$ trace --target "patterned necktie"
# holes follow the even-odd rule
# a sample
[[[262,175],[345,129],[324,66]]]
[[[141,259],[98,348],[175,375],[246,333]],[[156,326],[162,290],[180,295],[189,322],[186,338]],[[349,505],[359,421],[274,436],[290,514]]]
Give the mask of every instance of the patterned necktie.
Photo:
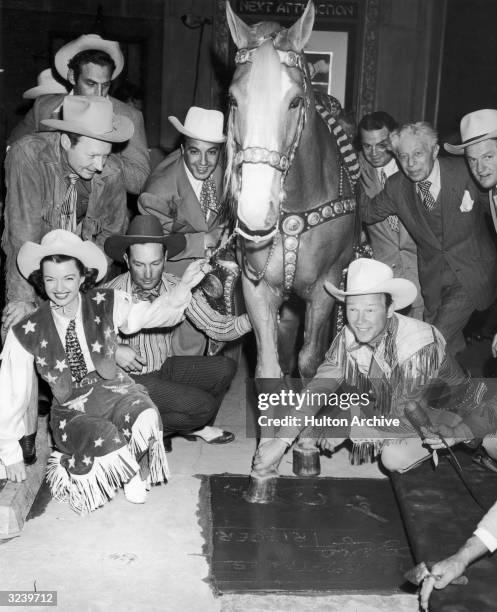
[[[79,177],[77,174],[71,173],[69,176],[69,183],[62,203],[61,210],[60,228],[76,234],[77,222],[76,216],[77,198],[77,194],[76,183]]]
[[[432,183],[426,180],[425,181],[421,181],[416,184],[420,193],[423,204],[428,212],[432,211],[435,205],[435,200],[430,192],[430,188]]]
[[[65,349],[67,360],[69,364],[72,376],[76,382],[80,382],[88,372],[80,344],[75,329],[75,319],[72,318],[67,328],[65,339]]]
[[[215,181],[212,176],[203,181],[203,182],[200,194],[200,198],[199,200],[202,211],[206,220],[208,219],[209,213],[210,211],[217,212],[218,208],[218,204]]]
[[[394,231],[398,232],[400,231],[399,226],[399,220],[397,216],[395,215],[390,215],[387,217],[387,221],[389,224],[390,228]],[[382,169],[380,174],[380,178],[382,189],[384,189],[387,178],[387,176],[384,170]]]

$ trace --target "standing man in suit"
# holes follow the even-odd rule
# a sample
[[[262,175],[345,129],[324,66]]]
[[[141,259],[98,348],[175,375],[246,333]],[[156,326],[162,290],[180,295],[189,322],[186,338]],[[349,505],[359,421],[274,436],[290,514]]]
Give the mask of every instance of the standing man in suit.
[[[383,189],[387,179],[400,170],[391,150],[389,137],[391,132],[398,128],[398,124],[387,112],[377,111],[364,116],[359,123],[358,132],[362,150],[358,155],[367,195],[372,198]],[[368,232],[375,259],[390,266],[394,272],[395,277],[406,278],[415,284],[418,291],[418,295],[406,314],[422,320],[424,307],[419,285],[417,255],[416,245],[404,226],[396,215],[390,215],[387,219],[369,226]]]
[[[460,124],[461,144],[457,145],[446,143],[444,145],[445,150],[456,155],[465,155],[470,169],[475,179],[488,193],[488,201],[485,194],[482,201],[489,206],[495,230],[497,230],[497,109],[481,109],[468,114],[463,117]],[[482,330],[482,336],[492,335],[497,317],[497,305],[495,301],[491,308],[486,314],[486,322]],[[495,335],[492,344],[493,357],[497,357],[497,335]]]
[[[223,171],[220,161],[223,143],[227,140],[223,133],[223,113],[191,106],[182,125],[176,117],[169,117],[170,121],[183,136],[180,148],[169,155],[151,174],[138,201],[139,213],[155,215],[161,222],[164,234],[183,233],[186,238],[186,249],[167,262],[167,271],[179,276],[193,260],[206,257],[219,245],[226,234],[226,224],[220,213]],[[207,338],[186,321],[182,325],[181,333],[175,333],[174,355],[199,355],[204,353]]]
[[[424,319],[439,329],[446,338],[449,352],[456,354],[466,347],[462,331],[473,311],[488,308],[495,296],[497,264],[495,250],[485,223],[483,207],[478,203],[478,191],[463,160],[438,158],[439,147],[435,130],[425,122],[404,125],[391,135],[391,144],[403,171],[392,176],[386,182],[385,189],[373,198],[369,198],[361,188],[359,198],[365,223],[375,223],[393,214],[397,214],[417,244],[419,277],[425,305]]]
[[[122,72],[124,65],[124,58],[118,42],[106,40],[95,34],[86,34],[60,48],[54,59],[55,67],[60,76],[68,81],[72,87],[72,94],[79,95],[108,97],[113,105],[114,113],[128,118],[134,125],[133,135],[127,144],[112,154],[112,158],[121,169],[126,191],[133,194],[139,194],[150,172],[149,154],[142,113],[126,104],[108,95],[111,83]],[[9,145],[29,134],[48,129],[41,121],[48,119],[60,119],[64,93],[39,96],[33,107],[11,133],[8,140]]]

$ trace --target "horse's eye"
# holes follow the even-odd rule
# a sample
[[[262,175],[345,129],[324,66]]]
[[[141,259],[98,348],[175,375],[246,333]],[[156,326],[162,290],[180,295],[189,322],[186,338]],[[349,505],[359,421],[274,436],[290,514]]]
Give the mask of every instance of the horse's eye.
[[[237,101],[235,97],[231,94],[229,94],[228,98],[229,106],[232,108],[237,108]]]
[[[303,100],[301,96],[297,96],[291,100],[289,107],[290,109],[294,109],[299,107],[303,101]]]

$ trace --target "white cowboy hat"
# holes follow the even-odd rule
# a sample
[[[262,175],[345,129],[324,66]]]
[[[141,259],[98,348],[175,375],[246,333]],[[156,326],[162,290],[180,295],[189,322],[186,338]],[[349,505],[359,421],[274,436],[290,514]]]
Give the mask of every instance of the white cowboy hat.
[[[37,86],[31,88],[25,91],[21,96],[25,99],[34,99],[41,95],[62,93],[67,94],[67,89],[53,77],[51,68],[47,68],[40,73],[37,78]]]
[[[68,75],[68,62],[77,54],[82,51],[89,50],[100,50],[106,52],[113,60],[115,64],[115,68],[111,78],[113,80],[122,72],[124,65],[124,58],[118,42],[102,39],[98,34],[86,34],[68,43],[60,48],[56,53],[54,59],[55,68],[62,78],[67,79]]]
[[[49,232],[43,237],[40,244],[29,241],[25,242],[18,251],[17,262],[20,271],[24,278],[28,279],[31,273],[39,269],[41,260],[45,257],[52,255],[64,255],[76,258],[87,268],[94,268],[98,270],[97,282],[101,280],[107,272],[107,259],[103,252],[92,241],[84,241],[75,234],[66,230],[58,229]]]
[[[482,109],[468,114],[463,117],[460,124],[461,140],[461,144],[457,145],[446,143],[444,145],[445,150],[456,155],[463,155],[466,147],[488,139],[497,137],[497,110],[493,109]]]
[[[410,280],[399,278],[394,278],[392,269],[387,265],[374,259],[358,258],[349,265],[347,276],[347,290],[343,291],[328,281],[324,283],[326,290],[338,300],[343,301],[348,296],[382,293],[389,293],[392,297],[394,310],[400,310],[413,303],[417,295],[417,288]]]
[[[59,131],[71,132],[106,142],[123,142],[129,140],[134,131],[134,126],[131,120],[126,117],[114,114],[112,102],[106,98],[98,96],[80,96],[66,95],[63,101],[62,108],[63,119],[45,119],[40,122]]]
[[[188,111],[185,119],[184,126],[175,116],[169,116],[168,119],[179,132],[191,138],[208,142],[217,143],[225,142],[226,138],[223,132],[224,115],[219,111],[205,109],[193,106]]]

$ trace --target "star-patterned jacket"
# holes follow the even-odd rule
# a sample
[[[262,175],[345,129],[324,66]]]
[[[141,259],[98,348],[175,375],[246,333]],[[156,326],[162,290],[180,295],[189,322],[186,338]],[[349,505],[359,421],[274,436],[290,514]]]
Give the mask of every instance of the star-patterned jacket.
[[[36,366],[50,385],[56,398],[65,397],[72,387],[71,380],[59,332],[53,320],[55,316],[48,304],[26,318],[8,332],[1,356],[0,379],[0,462],[7,466],[22,461],[22,453],[18,441],[26,432],[23,418],[30,401],[32,386],[32,369],[36,359]],[[114,357],[116,333],[119,329],[125,334],[134,334],[143,328],[166,327],[175,325],[184,319],[184,312],[191,300],[191,290],[181,282],[173,290],[160,296],[152,302],[144,301],[134,304],[131,296],[124,292],[98,288],[80,296],[80,305],[76,319],[82,324],[81,331],[77,333],[83,354],[88,353],[89,371],[96,370],[104,378],[110,378],[116,367]]]
[[[70,369],[67,364],[65,350],[55,326],[49,302],[45,302],[37,311],[14,326],[13,331],[17,339],[23,347],[34,356],[36,367],[41,377],[49,384],[56,399],[62,404],[69,398],[72,390],[72,382]],[[114,291],[107,289],[91,290],[82,296],[82,316],[85,323],[85,335],[95,369],[102,378],[111,379],[117,375],[117,368],[114,357],[117,344],[113,321]]]

